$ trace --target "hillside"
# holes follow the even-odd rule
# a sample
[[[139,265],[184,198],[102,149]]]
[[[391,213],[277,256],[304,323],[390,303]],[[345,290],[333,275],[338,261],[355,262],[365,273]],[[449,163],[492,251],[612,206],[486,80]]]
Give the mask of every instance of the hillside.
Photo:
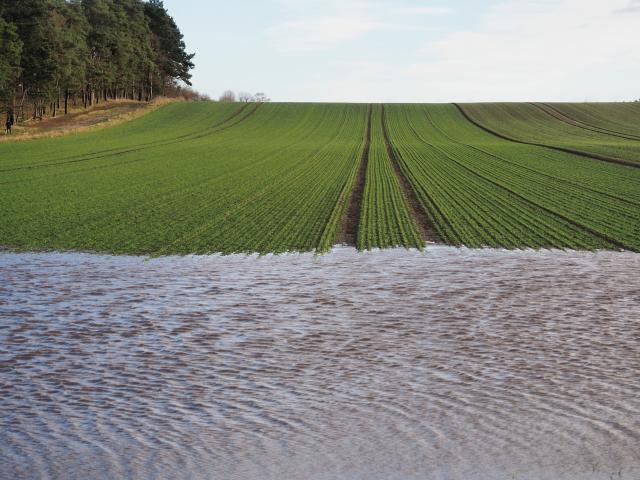
[[[640,250],[640,108],[630,104],[392,104],[388,105],[340,104],[264,104],[179,103],[166,105],[135,120],[102,130],[57,138],[0,143],[0,246],[16,250],[74,250],[153,255],[199,253],[326,251],[337,243],[355,244],[361,250],[399,246],[422,248],[428,241],[473,247],[605,249]]]

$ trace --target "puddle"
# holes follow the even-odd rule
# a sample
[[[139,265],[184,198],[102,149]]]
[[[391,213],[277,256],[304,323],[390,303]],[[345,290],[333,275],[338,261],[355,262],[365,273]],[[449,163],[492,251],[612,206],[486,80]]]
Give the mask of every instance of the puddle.
[[[346,246],[326,255],[171,257],[150,259],[79,254],[0,254],[0,476],[8,478],[91,478],[340,479],[639,479],[640,475],[640,255],[630,253],[476,250],[431,246],[424,252],[393,250],[359,254]]]

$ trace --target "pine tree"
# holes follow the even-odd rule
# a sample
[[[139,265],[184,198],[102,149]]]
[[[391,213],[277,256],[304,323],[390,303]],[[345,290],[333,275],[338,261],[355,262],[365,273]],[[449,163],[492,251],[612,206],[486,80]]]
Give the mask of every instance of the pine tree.
[[[77,98],[80,94],[85,105],[114,98],[151,99],[155,91],[165,92],[167,86],[175,87],[183,82],[190,86],[193,54],[187,54],[182,34],[160,0],[152,0],[148,3],[141,0],[0,0],[0,99],[8,110],[18,97],[22,106],[26,98],[32,104],[34,117],[43,117],[47,108],[54,116],[63,105],[66,112],[69,97]]]
[[[150,0],[145,6],[145,12],[148,19],[152,34],[152,43],[155,53],[155,61],[160,73],[160,83],[162,90],[172,82],[178,80],[190,85],[191,76],[190,72],[194,67],[193,59],[196,54],[188,54],[182,34],[174,21],[165,8],[161,0]]]
[[[15,89],[21,74],[20,66],[22,51],[22,41],[18,38],[17,28],[13,24],[6,22],[0,15],[0,95],[3,104],[9,115],[12,114],[11,107],[12,101],[15,94]]]

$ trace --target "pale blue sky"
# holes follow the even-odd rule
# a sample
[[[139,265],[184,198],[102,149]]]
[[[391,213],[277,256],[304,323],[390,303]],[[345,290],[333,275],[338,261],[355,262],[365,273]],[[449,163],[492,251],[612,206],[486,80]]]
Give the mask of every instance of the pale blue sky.
[[[225,89],[252,92],[263,91],[275,101],[432,102],[469,101],[582,101],[629,100],[640,98],[640,0],[297,0],[230,1],[165,0],[165,4],[183,32],[189,50],[196,52],[193,87],[216,98]]]

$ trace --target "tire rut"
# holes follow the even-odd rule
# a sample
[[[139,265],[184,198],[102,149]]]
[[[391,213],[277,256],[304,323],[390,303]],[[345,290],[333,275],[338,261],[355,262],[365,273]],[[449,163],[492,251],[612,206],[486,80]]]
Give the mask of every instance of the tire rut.
[[[257,104],[255,108],[238,121],[230,125],[224,125],[237,117],[247,108],[248,104],[242,107],[230,116],[211,126],[201,131],[183,135],[169,140],[163,140],[139,144],[132,148],[123,150],[117,149],[112,149],[100,151],[87,155],[66,157],[65,161],[44,163],[0,170],[0,172],[10,172],[24,170],[28,170],[58,166],[89,161],[118,156],[160,146],[171,145],[201,138],[212,133],[217,133],[228,129],[238,124],[255,113],[261,104]]]
[[[632,141],[640,141],[640,138],[609,130],[585,123],[574,119],[550,105],[545,103],[540,104],[534,103],[530,104],[542,111],[547,115],[567,125],[571,126],[603,135],[607,135]]]
[[[387,152],[393,168],[402,190],[407,201],[407,204],[415,221],[422,238],[431,243],[443,243],[435,228],[425,212],[413,187],[403,172],[398,159],[391,143],[385,121],[385,108],[383,104],[381,107],[381,120],[383,136]]]
[[[439,147],[429,144],[460,167],[472,174],[490,183],[522,201],[564,221],[596,238],[606,242],[622,250],[637,251],[637,249],[631,246],[595,229],[585,225],[567,216],[545,206],[521,194],[502,184],[500,181],[493,179],[456,159],[454,155],[450,154]],[[437,128],[432,120],[429,121]]]
[[[494,136],[510,142],[533,146],[550,149],[583,157],[635,168],[640,168],[640,162],[636,162],[582,151],[574,149],[520,140],[502,134],[480,123],[471,117],[463,108],[460,104],[454,103],[453,104],[468,121],[482,130]]]
[[[336,239],[336,243],[352,246],[357,246],[358,227],[360,222],[364,190],[369,159],[369,154],[371,139],[372,115],[372,105],[369,105],[367,112],[367,123],[364,140],[364,144],[360,159],[355,181],[350,195],[347,208],[342,219],[340,231]]]

